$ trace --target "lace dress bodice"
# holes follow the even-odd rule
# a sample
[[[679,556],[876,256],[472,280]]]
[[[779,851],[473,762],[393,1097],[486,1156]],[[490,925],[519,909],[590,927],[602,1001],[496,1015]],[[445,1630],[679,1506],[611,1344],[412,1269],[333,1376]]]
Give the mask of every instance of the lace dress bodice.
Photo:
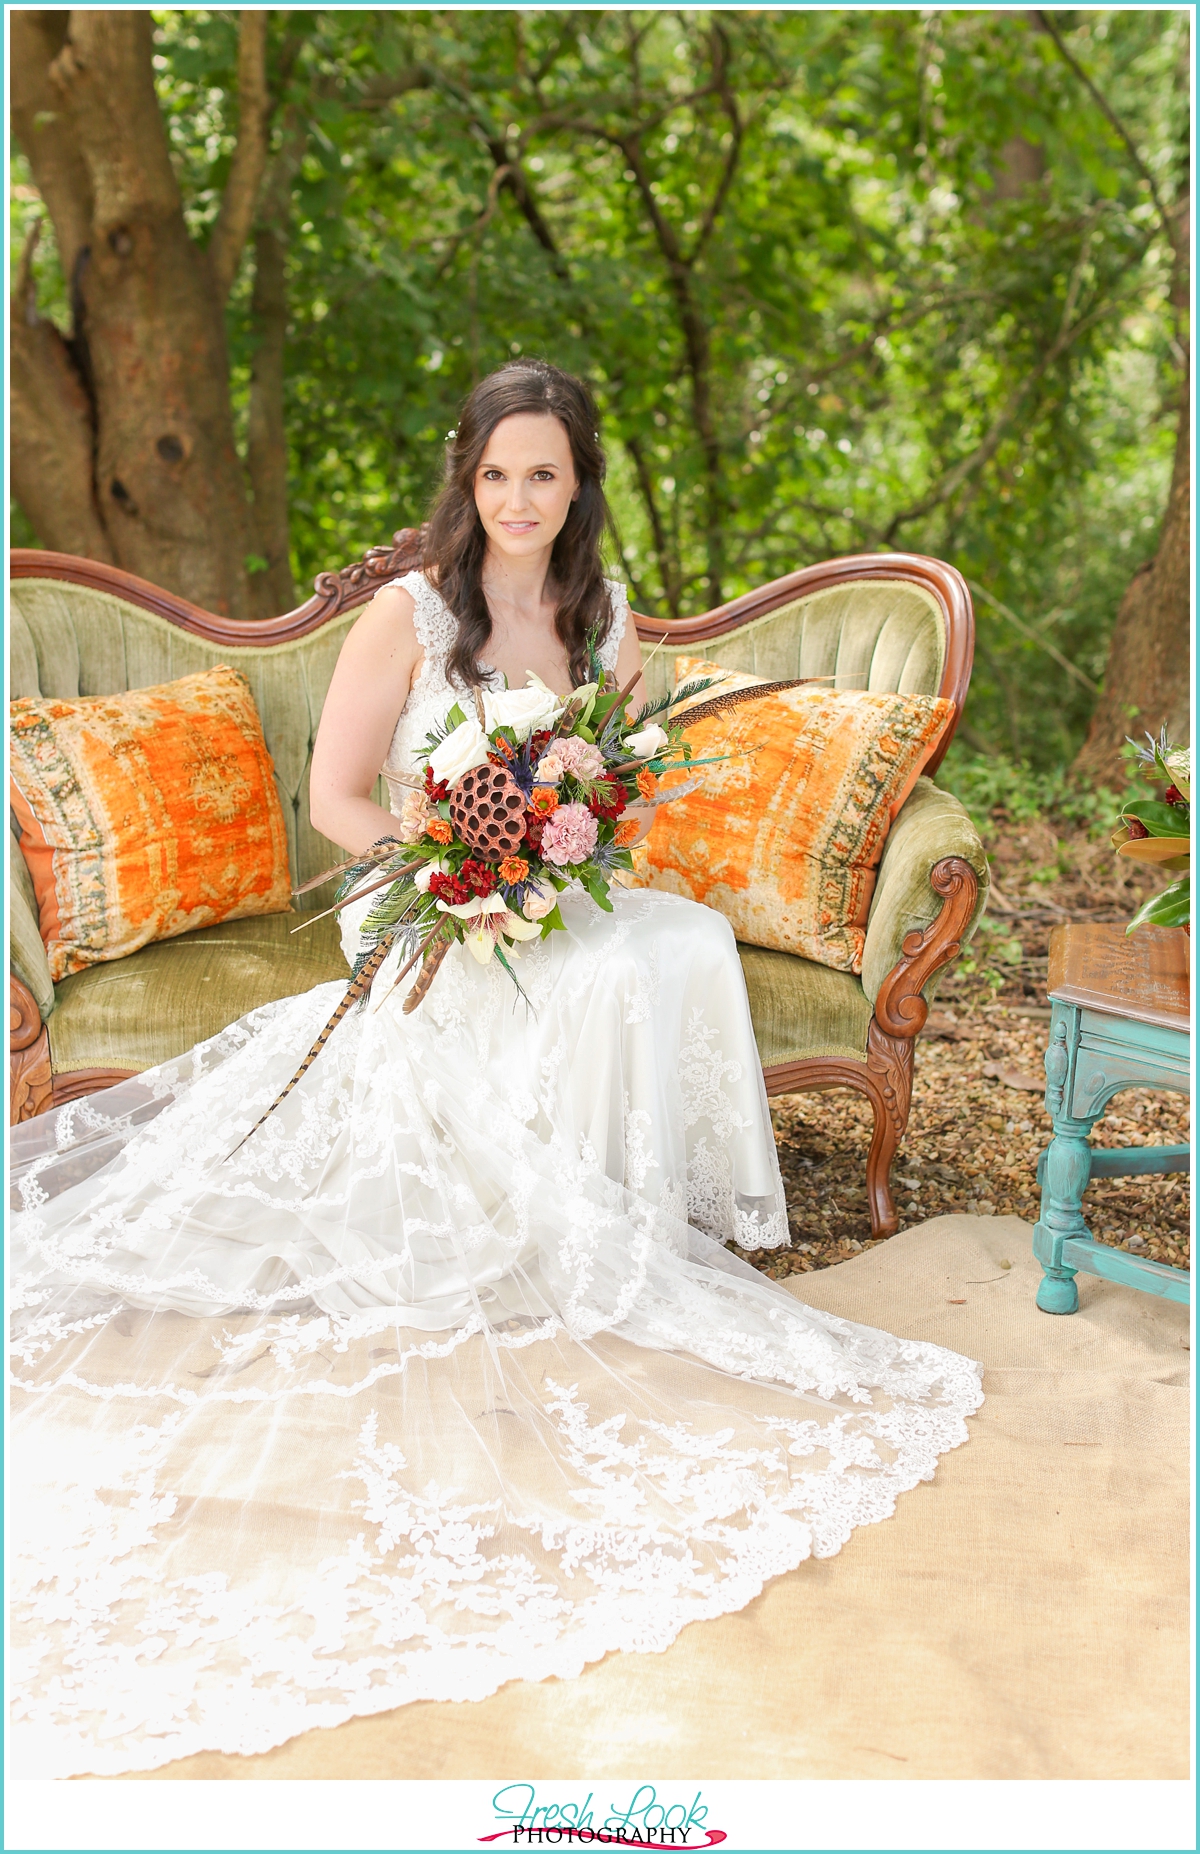
[[[457,620],[420,570],[389,582],[408,592],[414,601],[414,629],[425,656],[398,721],[382,770],[385,781],[390,773],[412,773],[430,730],[441,721],[462,691],[447,675],[448,658],[456,636]],[[614,673],[630,610],[626,590],[619,581],[606,581],[612,603],[613,621],[598,654],[604,668]],[[504,681],[499,671],[487,670],[488,687],[501,687]],[[390,787],[392,810],[398,812],[403,788]]]

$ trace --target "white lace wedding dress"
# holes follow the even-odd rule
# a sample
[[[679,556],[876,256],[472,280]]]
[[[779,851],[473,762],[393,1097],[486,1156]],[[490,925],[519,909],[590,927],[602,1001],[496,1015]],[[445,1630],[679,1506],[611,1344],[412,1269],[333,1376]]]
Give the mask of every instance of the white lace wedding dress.
[[[572,1675],[607,1652],[663,1650],[687,1622],[742,1608],[771,1577],[838,1550],[854,1526],[879,1520],[959,1442],[981,1397],[977,1367],[957,1355],[812,1311],[721,1246],[784,1244],[787,1214],[733,934],[719,915],[664,893],[625,890],[609,916],[582,893],[563,900],[568,929],[522,953],[523,1003],[501,969],[452,950],[419,1011],[406,1018],[385,969],[366,1008],[350,1013],[284,1106],[231,1158],[227,1156],[284,1084],[341,996],[338,982],[259,1009],[176,1062],[15,1129],[13,1412],[9,1454],[13,1775],[120,1774],[201,1750],[257,1753],[299,1732],[419,1699],[479,1699],[511,1679]],[[402,770],[451,700],[444,669],[454,625],[422,577],[409,575],[426,662],[397,727],[387,766]],[[628,606],[615,587],[618,621],[602,655],[613,666]],[[352,943],[366,902],[346,910]]]

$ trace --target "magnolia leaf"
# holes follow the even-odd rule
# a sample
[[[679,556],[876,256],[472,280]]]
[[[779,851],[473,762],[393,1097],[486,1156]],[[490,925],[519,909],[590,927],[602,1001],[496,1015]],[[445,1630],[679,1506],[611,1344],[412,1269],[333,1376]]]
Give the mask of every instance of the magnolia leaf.
[[[1190,821],[1187,809],[1163,802],[1146,799],[1132,801],[1125,806],[1121,814],[1122,820],[1133,818],[1142,823],[1155,836],[1189,837],[1190,831]]]
[[[1190,875],[1185,875],[1166,889],[1149,899],[1137,912],[1127,927],[1127,934],[1132,933],[1138,926],[1151,925],[1173,928],[1190,924]]]

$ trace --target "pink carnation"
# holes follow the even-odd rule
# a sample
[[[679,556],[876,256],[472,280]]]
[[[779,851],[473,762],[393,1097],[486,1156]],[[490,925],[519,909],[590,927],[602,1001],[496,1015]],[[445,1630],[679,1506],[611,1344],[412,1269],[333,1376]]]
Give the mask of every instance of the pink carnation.
[[[598,833],[597,820],[583,804],[567,804],[559,807],[547,821],[541,837],[540,854],[545,861],[560,866],[586,861],[596,846]]]
[[[399,820],[401,840],[405,843],[416,843],[425,833],[427,825],[436,814],[424,792],[410,788],[405,793],[398,816]]]
[[[550,777],[543,769],[548,760],[555,762],[554,780],[561,776],[559,767],[584,782],[592,782],[600,778],[604,771],[604,760],[599,748],[576,737],[567,737],[555,740],[538,770],[538,777]]]

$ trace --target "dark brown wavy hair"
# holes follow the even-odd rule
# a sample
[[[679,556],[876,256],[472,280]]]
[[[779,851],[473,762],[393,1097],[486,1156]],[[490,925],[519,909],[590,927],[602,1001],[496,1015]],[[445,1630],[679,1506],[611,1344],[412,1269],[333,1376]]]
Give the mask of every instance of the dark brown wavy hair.
[[[602,569],[601,542],[615,531],[603,488],[606,466],[598,435],[598,414],[587,385],[548,362],[534,359],[510,362],[483,380],[468,397],[447,450],[444,484],[431,510],[423,546],[423,568],[458,621],[458,633],[448,659],[448,672],[462,685],[477,686],[483,681],[478,658],[491,636],[492,623],[481,584],[487,540],[473,497],[476,473],[493,431],[503,419],[520,414],[553,415],[567,432],[579,489],[551,551],[550,589],[556,600],[555,629],[567,652],[573,686],[588,681],[587,635],[602,643],[612,622],[611,602]]]

